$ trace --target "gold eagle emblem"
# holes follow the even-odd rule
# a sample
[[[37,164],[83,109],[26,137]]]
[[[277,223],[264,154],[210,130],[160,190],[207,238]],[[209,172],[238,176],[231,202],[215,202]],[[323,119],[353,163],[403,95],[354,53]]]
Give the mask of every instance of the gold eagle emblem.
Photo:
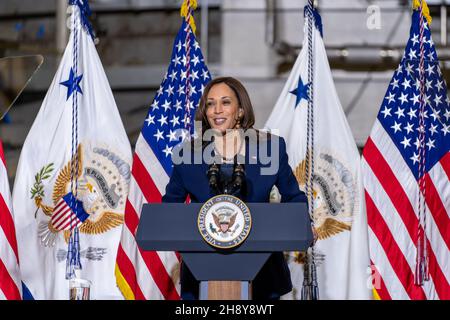
[[[94,212],[95,210],[88,210],[87,211],[90,215],[79,228],[79,231],[86,234],[95,235],[104,233],[123,224],[124,219],[123,214],[120,214],[108,211]],[[73,158],[65,165],[59,173],[55,182],[52,196],[53,206],[50,206],[43,203],[42,194],[34,196],[34,200],[36,207],[42,211],[44,215],[51,218],[52,215],[55,207],[58,202],[70,189],[72,162],[75,160]],[[52,220],[51,219],[46,223],[41,223],[39,227],[39,232],[42,241],[45,246],[53,246],[55,243],[57,234],[61,231],[55,229],[52,224]],[[78,169],[76,173],[79,180],[82,177],[83,167],[83,159],[81,146],[80,144],[77,151],[78,153]],[[81,194],[93,191],[93,186],[88,183],[84,187],[80,187],[81,191],[78,192]],[[67,243],[70,236],[70,230],[63,231],[65,240]]]
[[[313,213],[313,217],[315,224],[315,231],[317,232],[318,240],[326,239],[338,234],[344,231],[351,231],[351,224],[344,222],[338,220],[330,216],[329,211],[329,206],[325,200],[326,199],[321,199],[321,195],[322,191],[328,191],[330,194],[332,190],[320,190],[315,183],[313,186],[313,195],[315,202]],[[295,168],[294,173],[301,190],[305,191],[306,177],[306,161],[304,160]]]

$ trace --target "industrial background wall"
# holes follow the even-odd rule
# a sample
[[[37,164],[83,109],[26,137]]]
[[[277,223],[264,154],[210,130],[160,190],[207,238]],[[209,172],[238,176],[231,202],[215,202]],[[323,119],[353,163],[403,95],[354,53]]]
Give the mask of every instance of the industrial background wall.
[[[257,127],[262,127],[271,111],[301,47],[303,36],[303,10],[306,0],[199,0],[199,7],[194,14],[197,26],[197,35],[213,76],[230,75],[241,79],[249,91],[256,110]],[[368,136],[393,72],[397,67],[407,41],[410,24],[411,0],[315,0],[322,17],[324,28],[324,39],[338,92],[357,144],[362,149]],[[135,143],[149,106],[160,83],[169,62],[172,42],[179,26],[181,0],[89,0],[93,14],[91,19],[98,38],[97,49],[106,72],[131,143]],[[9,114],[9,122],[0,124],[0,136],[4,142],[11,183],[14,177],[21,148],[56,70],[60,56],[67,42],[67,0],[1,0],[0,5],[0,57],[20,55],[40,54],[44,56],[44,63],[15,103]],[[447,10],[450,0],[428,0],[433,19],[432,30],[444,76],[449,81],[450,54],[447,31],[448,27]],[[16,63],[11,67],[0,71],[0,103],[2,107],[9,104],[18,90],[15,86],[26,72],[27,64]]]

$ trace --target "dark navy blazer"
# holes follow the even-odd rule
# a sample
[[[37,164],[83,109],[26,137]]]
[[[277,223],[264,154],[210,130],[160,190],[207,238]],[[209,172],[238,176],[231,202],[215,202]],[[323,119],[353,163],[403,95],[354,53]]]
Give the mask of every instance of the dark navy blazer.
[[[280,193],[282,202],[307,202],[306,196],[299,188],[298,183],[288,162],[285,142],[283,138],[273,135],[267,135],[263,133],[261,138],[256,141],[252,139],[246,141],[245,171],[247,188],[244,202],[269,202],[272,187],[276,186]],[[188,194],[192,202],[204,202],[216,194],[209,187],[209,181],[207,175],[208,165],[203,160],[201,164],[182,164],[174,165],[172,174],[162,201],[172,203],[176,202],[181,203],[185,201]],[[272,254],[253,282],[253,299],[268,299],[286,294],[292,290],[290,273],[282,252],[277,252]],[[181,293],[182,297],[198,298],[198,283],[187,267],[182,264],[181,273]],[[279,144],[278,153],[274,149],[273,156],[279,158],[279,168],[273,175],[261,175],[261,168],[271,166],[259,157],[260,150],[271,157],[272,153],[271,147],[274,142]],[[251,161],[257,162],[251,165]]]

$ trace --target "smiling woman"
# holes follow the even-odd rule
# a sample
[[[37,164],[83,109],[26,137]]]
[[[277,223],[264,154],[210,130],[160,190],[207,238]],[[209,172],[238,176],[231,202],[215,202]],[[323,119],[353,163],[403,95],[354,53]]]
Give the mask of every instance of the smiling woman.
[[[227,85],[223,83],[220,83],[211,88],[208,94],[207,99],[206,116],[211,127],[225,133],[226,129],[234,128],[236,125],[240,117],[242,117],[243,111],[239,106],[239,103],[236,95],[232,89]]]
[[[211,198],[220,194],[232,195],[245,202],[269,202],[271,189],[276,186],[280,193],[282,202],[306,202],[306,196],[299,189],[297,181],[289,164],[284,139],[271,134],[264,134],[253,128],[255,118],[252,105],[246,89],[238,80],[230,77],[221,77],[212,81],[206,86],[194,119],[202,123],[202,150],[213,149],[214,153],[219,155],[218,162],[208,163],[203,156],[201,163],[183,162],[174,164],[172,174],[166,188],[166,192],[162,199],[163,202],[185,202],[188,195],[191,202],[205,203]],[[274,252],[252,282],[252,299],[277,299],[282,295],[288,293],[292,288],[290,273],[282,252]],[[199,299],[199,283],[186,265],[181,263],[181,299]],[[271,157],[278,165],[275,170],[266,174],[263,170],[267,165],[261,156],[261,150],[267,150]],[[215,131],[214,140],[203,139],[211,130]],[[246,139],[252,131],[256,132],[255,139]],[[197,152],[194,147],[189,153],[189,158]],[[192,141],[185,144],[196,144]],[[257,149],[256,154],[251,152]]]
[[[238,80],[231,77],[220,77],[210,81],[205,88],[194,120],[202,122],[202,133],[209,129],[215,129],[220,130],[223,134],[227,129],[240,128],[247,129],[252,128],[255,122],[255,117],[251,101],[247,92],[243,85]]]
[[[254,111],[248,93],[242,84],[238,80],[231,77],[220,77],[209,82],[205,89],[195,116],[195,120],[201,122],[202,126],[202,134],[204,137],[207,130],[212,129],[218,133],[221,139],[215,139],[216,151],[225,159],[232,159],[241,149],[243,141],[241,141],[236,129],[241,129],[245,130],[253,128],[255,121]]]

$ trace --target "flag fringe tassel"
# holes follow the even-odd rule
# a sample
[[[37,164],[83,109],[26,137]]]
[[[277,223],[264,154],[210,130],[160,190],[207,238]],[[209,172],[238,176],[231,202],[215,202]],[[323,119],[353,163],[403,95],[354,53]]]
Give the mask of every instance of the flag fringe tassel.
[[[133,292],[130,286],[125,279],[122,274],[118,265],[116,263],[115,269],[116,283],[120,291],[126,300],[136,300]]]
[[[374,300],[382,300],[377,291],[374,287],[372,290],[372,292]]]
[[[423,6],[423,10],[422,8],[423,14],[423,15],[427,20],[428,24],[431,25],[432,21],[432,17],[431,17],[429,8],[425,0],[422,0]],[[413,3],[413,9],[416,10],[420,9],[421,5],[421,1],[419,0],[414,0]]]
[[[194,10],[197,8],[197,0],[184,0],[180,11],[180,15],[183,17],[187,17],[189,10],[189,9]],[[194,19],[192,15],[191,15],[189,19],[189,24],[194,34],[196,33],[196,27]]]

